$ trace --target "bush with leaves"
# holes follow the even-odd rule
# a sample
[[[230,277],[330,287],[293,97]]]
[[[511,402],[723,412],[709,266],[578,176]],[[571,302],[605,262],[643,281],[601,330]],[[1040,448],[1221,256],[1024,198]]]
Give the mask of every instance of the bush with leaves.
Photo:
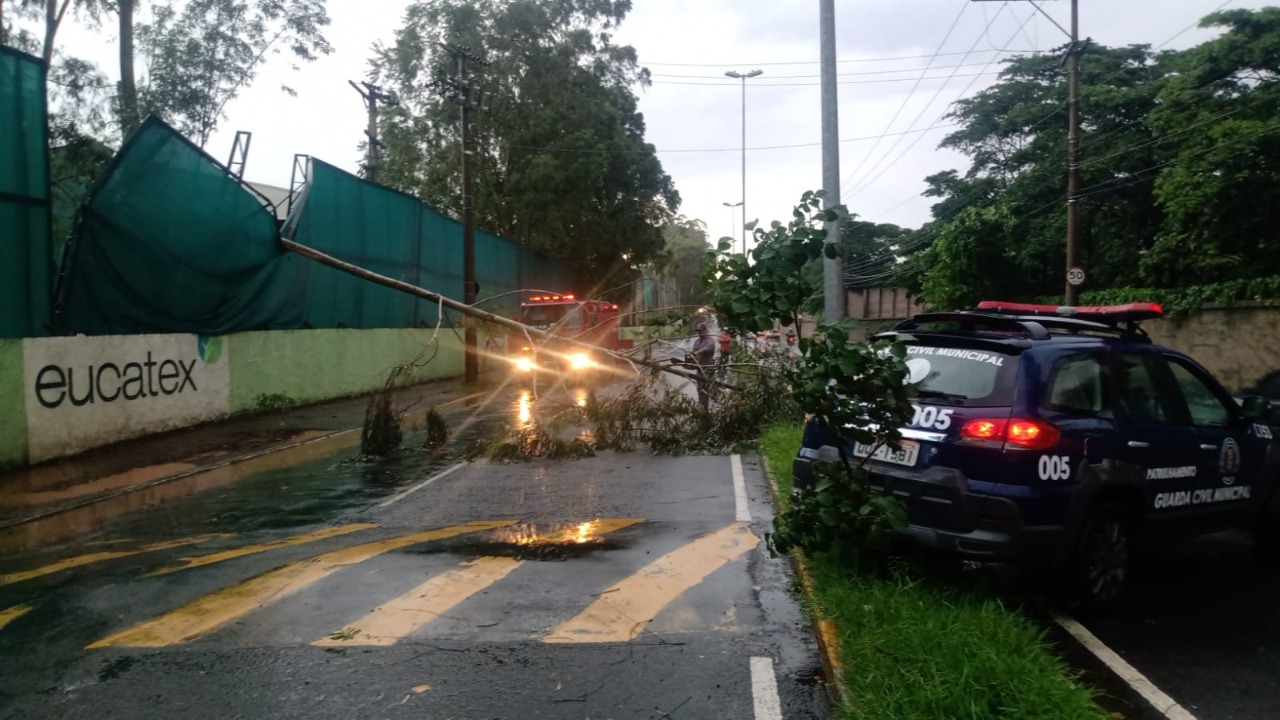
[[[852,342],[848,339],[855,322],[847,319],[820,326],[813,337],[800,339],[801,360],[786,371],[794,404],[823,426],[840,452],[839,463],[818,464],[815,484],[798,492],[790,509],[776,517],[769,547],[780,554],[797,547],[808,553],[828,553],[858,557],[862,550],[878,551],[892,531],[905,525],[905,510],[891,497],[872,494],[866,469],[846,454],[846,447],[854,442],[875,446],[897,443],[898,428],[910,422],[912,388],[905,384],[905,349],[901,344]],[[787,225],[774,221],[768,230],[753,229],[757,243],[750,256],[729,253],[731,241],[721,240],[718,254],[709,258],[706,278],[715,310],[732,327],[753,331],[771,327],[775,319],[786,325],[798,324],[802,307],[816,292],[804,269],[808,264],[836,255],[835,245],[828,243],[825,223],[847,219],[844,207],[821,208],[823,192],[804,192]]]

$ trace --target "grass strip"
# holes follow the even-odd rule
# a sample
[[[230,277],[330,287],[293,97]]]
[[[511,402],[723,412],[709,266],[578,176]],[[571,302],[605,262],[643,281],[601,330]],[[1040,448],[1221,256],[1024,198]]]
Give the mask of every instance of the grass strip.
[[[1043,630],[1027,617],[990,596],[934,580],[907,564],[887,577],[878,577],[837,566],[824,557],[804,559],[811,581],[805,603],[811,613],[834,624],[834,658],[843,675],[842,702],[836,717],[863,720],[1003,719],[1088,720],[1111,717],[1093,701],[1094,692],[1083,685],[1051,651]],[[760,445],[778,489],[777,506],[782,512],[789,500],[792,461],[801,440],[801,427],[788,424],[767,429]]]

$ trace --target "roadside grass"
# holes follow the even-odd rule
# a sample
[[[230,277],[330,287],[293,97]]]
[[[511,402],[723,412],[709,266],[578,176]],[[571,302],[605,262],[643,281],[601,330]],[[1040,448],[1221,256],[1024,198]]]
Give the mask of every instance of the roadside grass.
[[[1093,702],[1094,692],[1083,685],[1051,651],[1043,630],[1020,612],[1007,608],[996,596],[940,581],[920,566],[904,560],[885,576],[855,572],[820,556],[804,558],[812,580],[811,593],[803,601],[810,612],[834,625],[834,652],[843,671],[843,704],[836,717],[861,720],[1010,719],[1101,720],[1111,716]],[[770,427],[761,438],[761,449],[776,483],[778,512],[788,505],[791,483],[791,463],[802,437],[798,424]]]

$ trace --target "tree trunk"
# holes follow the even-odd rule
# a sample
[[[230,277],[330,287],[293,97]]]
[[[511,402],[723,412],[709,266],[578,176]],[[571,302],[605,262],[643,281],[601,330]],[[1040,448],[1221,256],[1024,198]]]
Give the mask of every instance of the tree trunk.
[[[134,25],[133,20],[134,0],[118,0],[119,26],[120,84],[119,91],[119,110],[122,129],[122,136],[126,137],[140,125],[141,120],[139,116],[137,88],[134,73]]]
[[[71,0],[64,0],[59,7],[58,0],[46,0],[46,23],[44,43],[42,53],[46,69],[51,65],[55,38],[63,18]]]

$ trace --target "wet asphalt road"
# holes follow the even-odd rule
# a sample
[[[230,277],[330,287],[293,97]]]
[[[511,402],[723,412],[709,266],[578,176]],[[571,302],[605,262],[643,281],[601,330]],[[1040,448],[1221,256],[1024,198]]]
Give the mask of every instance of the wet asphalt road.
[[[1273,720],[1280,717],[1280,569],[1255,563],[1251,541],[1241,533],[1223,533],[1165,547],[1146,548],[1129,596],[1121,609],[1104,619],[1082,621],[1088,629],[1199,720]]]
[[[101,532],[56,549],[0,557],[0,718],[726,718],[778,717],[758,713],[755,696],[772,681],[777,684],[782,718],[826,717],[822,688],[796,679],[813,677],[820,662],[807,625],[788,593],[790,578],[785,561],[769,559],[760,540],[770,521],[768,490],[757,458],[740,458],[745,499],[735,498],[733,463],[729,457],[665,458],[636,453],[509,465],[447,464],[419,452],[373,464],[356,462],[347,453],[259,473],[238,482],[114,521]]]

